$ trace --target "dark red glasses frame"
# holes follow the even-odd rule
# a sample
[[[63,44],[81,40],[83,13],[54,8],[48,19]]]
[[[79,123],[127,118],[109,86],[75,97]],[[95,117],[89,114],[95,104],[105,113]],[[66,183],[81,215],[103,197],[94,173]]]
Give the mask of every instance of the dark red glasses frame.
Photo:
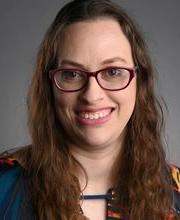
[[[93,72],[91,72],[77,69],[65,68],[59,68],[52,70],[49,71],[49,77],[59,90],[66,92],[74,92],[79,91],[84,88],[85,88],[88,82],[88,80],[81,88],[74,90],[65,90],[59,87],[55,80],[55,74],[59,71],[78,71],[84,74],[85,73],[87,77],[95,77],[98,84],[102,89],[110,91],[115,91],[122,90],[128,87],[128,86],[133,78],[137,72],[136,73],[137,67],[130,68],[126,68],[122,67],[113,66],[111,67],[106,68]],[[115,68],[123,69],[128,71],[130,75],[129,80],[127,84],[127,85],[122,88],[118,89],[108,89],[103,87],[99,82],[97,77],[98,73],[102,72],[103,71],[112,69]]]

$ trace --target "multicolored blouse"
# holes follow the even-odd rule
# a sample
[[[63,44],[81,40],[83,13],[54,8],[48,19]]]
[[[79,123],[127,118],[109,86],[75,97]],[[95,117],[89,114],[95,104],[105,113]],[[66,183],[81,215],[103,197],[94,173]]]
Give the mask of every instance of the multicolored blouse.
[[[24,178],[24,174],[25,170],[16,160],[9,158],[0,158],[0,220],[19,220],[23,219],[30,220],[35,219],[30,205],[26,205],[26,209],[22,206],[25,196],[25,185],[26,179]],[[172,182],[173,194],[174,204],[173,211],[177,213],[180,217],[180,169],[173,165],[169,167],[172,175]],[[116,210],[113,206],[111,200],[111,196],[106,198],[107,202],[107,215],[106,220],[125,220],[119,210]],[[173,212],[168,214],[166,220],[173,220],[174,216]],[[114,191],[111,190],[109,192],[112,196]]]

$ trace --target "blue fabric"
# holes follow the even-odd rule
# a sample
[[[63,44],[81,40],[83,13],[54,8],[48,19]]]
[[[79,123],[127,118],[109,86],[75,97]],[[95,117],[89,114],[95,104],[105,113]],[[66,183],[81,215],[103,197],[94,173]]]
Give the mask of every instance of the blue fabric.
[[[1,165],[0,168],[0,220],[8,220],[33,219],[28,217],[30,213],[24,212],[23,211],[24,200],[25,196],[24,185],[25,184],[23,175],[24,171],[24,169],[17,163],[16,163],[12,165],[14,166],[10,166],[6,164]],[[23,213],[28,216],[24,216],[23,218]]]
[[[35,219],[32,210],[30,202],[27,207],[26,199],[27,191],[26,189],[28,180],[25,174],[26,173],[24,168],[20,166],[20,165],[16,160],[10,159],[0,159],[0,220],[31,220]],[[180,216],[180,169],[174,166],[170,166],[169,171],[165,175],[169,181],[173,189],[173,197],[174,205],[173,210]],[[111,215],[113,212],[113,210],[110,210]]]

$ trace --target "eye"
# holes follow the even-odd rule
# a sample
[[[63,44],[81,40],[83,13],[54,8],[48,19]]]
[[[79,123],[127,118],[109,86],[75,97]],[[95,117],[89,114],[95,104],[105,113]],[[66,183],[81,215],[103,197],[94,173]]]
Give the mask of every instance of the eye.
[[[128,71],[126,69],[120,68],[111,68],[104,70],[102,73],[102,78],[106,79],[106,80],[121,79],[127,76],[128,76]]]
[[[78,71],[74,70],[63,70],[59,71],[59,75],[58,73],[59,77],[58,75],[59,80],[64,81],[77,81],[82,79],[83,77],[83,75],[80,71],[76,70]]]
[[[122,75],[123,73],[123,69],[117,68],[111,68],[113,69],[109,69],[106,71],[106,75],[110,77],[117,77]]]

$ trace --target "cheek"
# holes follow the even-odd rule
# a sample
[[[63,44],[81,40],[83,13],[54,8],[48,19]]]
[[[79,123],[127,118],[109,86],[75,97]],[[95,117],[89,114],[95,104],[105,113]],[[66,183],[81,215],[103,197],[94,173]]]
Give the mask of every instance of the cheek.
[[[129,106],[134,106],[136,99],[136,82],[134,79],[131,83],[126,89],[119,91],[119,95],[117,99],[120,104],[122,104],[128,108],[128,106],[131,107]]]
[[[59,90],[55,87],[53,87],[53,92],[55,103],[56,109],[57,107],[61,107],[63,108],[67,106],[68,106],[68,101],[70,97],[68,97],[68,93],[65,93]]]
[[[126,89],[119,92],[119,96],[117,97],[116,101],[118,105],[118,109],[120,113],[121,114],[119,115],[124,117],[124,119],[129,120],[134,110],[136,99],[136,82],[132,82],[132,84]]]
[[[54,91],[54,96],[56,111],[59,117],[60,115],[61,119],[63,117],[65,117],[70,114],[69,113],[73,111],[73,107],[76,102],[77,99],[75,94],[69,93],[65,93],[60,91],[55,88],[54,87],[53,93]]]
[[[65,127],[68,126],[70,121],[72,121],[71,118],[72,118],[70,113],[69,109],[71,109],[69,99],[66,98],[66,95],[62,95],[58,94],[59,95],[55,95],[55,109],[57,117],[58,120],[61,125],[61,126]]]

